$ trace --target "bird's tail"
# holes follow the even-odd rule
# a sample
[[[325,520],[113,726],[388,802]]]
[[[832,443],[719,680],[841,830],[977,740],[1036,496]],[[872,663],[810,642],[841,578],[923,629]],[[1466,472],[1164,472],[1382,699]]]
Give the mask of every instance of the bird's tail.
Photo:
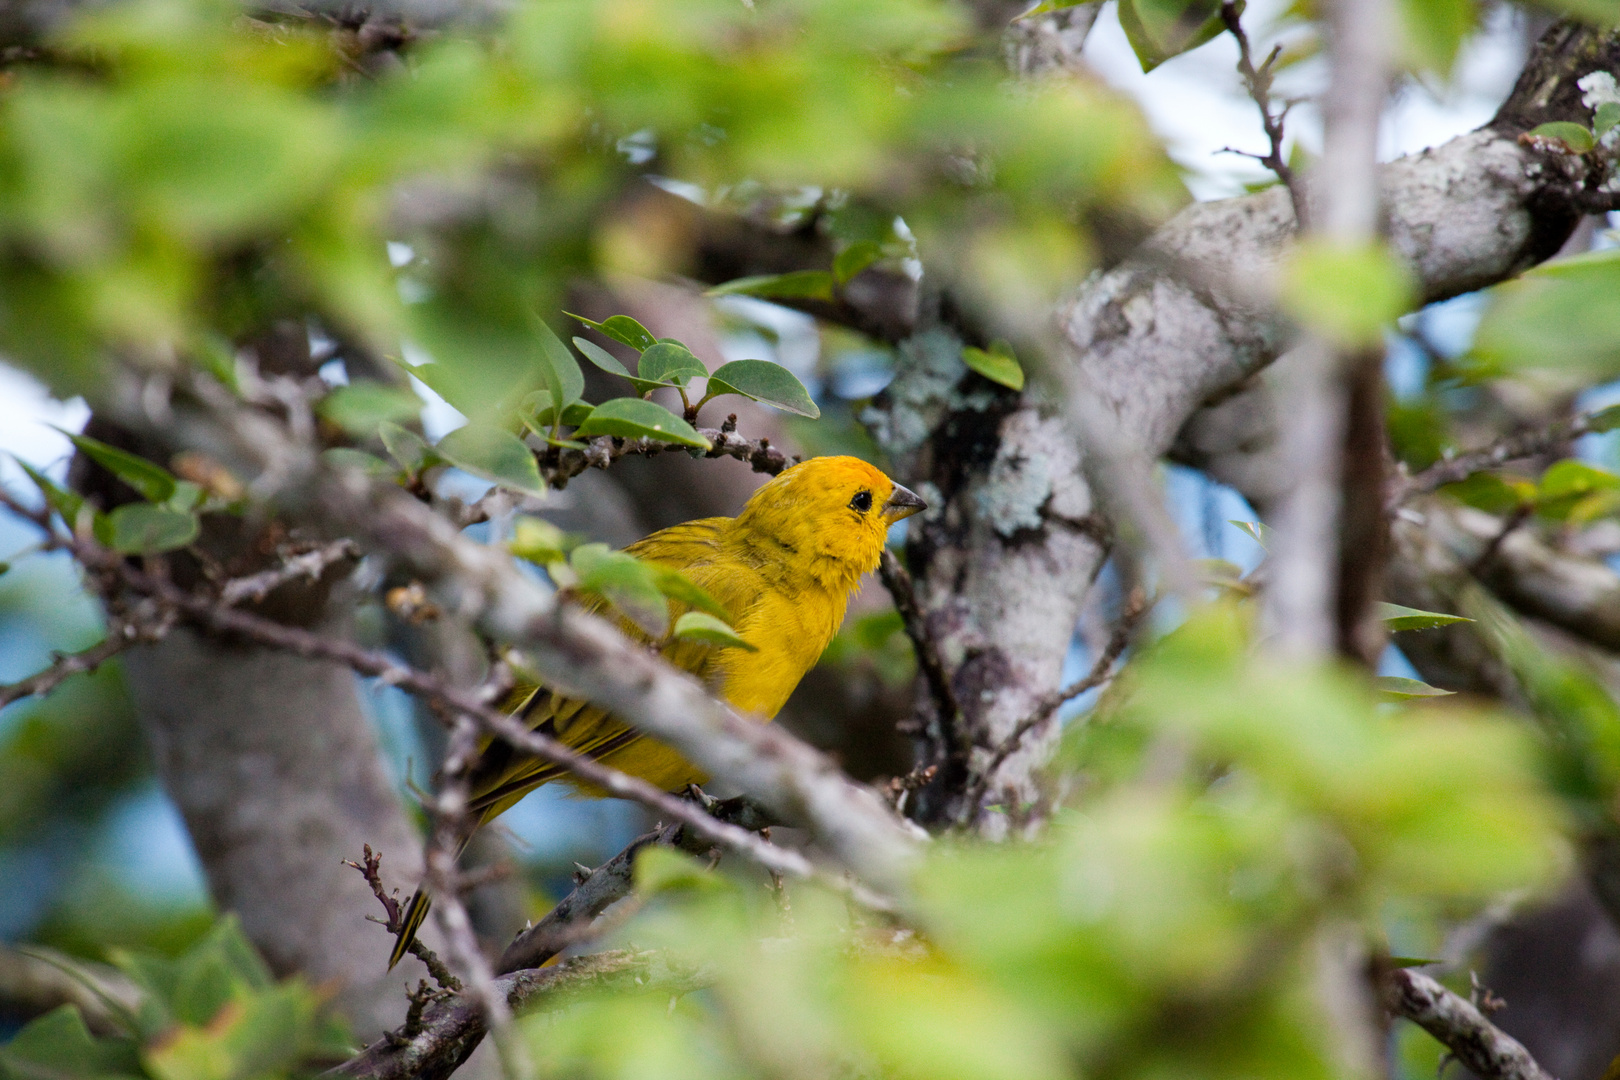
[[[402,916],[402,926],[388,961],[389,971],[406,955],[431,907],[431,896],[422,888],[418,888],[409,901]]]

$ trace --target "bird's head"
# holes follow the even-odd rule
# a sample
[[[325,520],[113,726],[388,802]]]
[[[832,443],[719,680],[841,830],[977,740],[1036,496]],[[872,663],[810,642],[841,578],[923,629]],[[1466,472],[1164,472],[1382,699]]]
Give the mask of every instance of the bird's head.
[[[923,500],[872,465],[851,456],[829,456],[809,459],[788,469],[756,491],[737,518],[739,528],[782,549],[790,564],[797,564],[828,586],[841,585],[852,588],[857,577],[876,568],[891,524],[927,508]]]

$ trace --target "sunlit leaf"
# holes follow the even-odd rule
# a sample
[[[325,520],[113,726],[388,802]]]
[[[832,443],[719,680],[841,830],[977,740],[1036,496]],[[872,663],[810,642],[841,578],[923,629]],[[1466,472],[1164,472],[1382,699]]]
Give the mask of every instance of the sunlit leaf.
[[[1289,315],[1342,347],[1361,348],[1377,346],[1386,327],[1412,307],[1417,297],[1409,270],[1384,245],[1350,248],[1320,240],[1302,242],[1285,268],[1281,296]]]
[[[668,602],[657,584],[657,574],[653,567],[624,552],[612,550],[602,543],[588,543],[575,548],[567,563],[576,578],[576,589],[601,595],[623,614],[653,637],[661,636],[668,627]]]
[[[731,616],[724,606],[711,594],[678,570],[654,562],[650,562],[658,589],[669,598],[685,604],[729,623]]]
[[[1572,152],[1582,154],[1589,152],[1594,146],[1593,131],[1580,124],[1566,121],[1554,121],[1539,125],[1528,132],[1528,136],[1561,142]]]
[[[724,364],[710,375],[706,390],[706,397],[735,394],[778,407],[788,412],[814,419],[820,417],[820,411],[807,390],[794,374],[782,365],[755,359],[744,359]]]
[[[993,342],[988,351],[969,346],[962,348],[962,358],[969,368],[991,381],[1016,391],[1022,390],[1025,384],[1025,374],[1009,344],[1002,341]]]

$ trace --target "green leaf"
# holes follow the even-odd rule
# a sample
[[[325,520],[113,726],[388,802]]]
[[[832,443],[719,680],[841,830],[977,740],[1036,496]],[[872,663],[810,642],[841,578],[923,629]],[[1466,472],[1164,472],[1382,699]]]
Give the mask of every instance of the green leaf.
[[[1415,304],[1416,292],[1406,265],[1381,244],[1348,247],[1321,240],[1310,240],[1300,243],[1287,266],[1282,292],[1283,307],[1301,324],[1315,330],[1343,348],[1364,348],[1377,346],[1386,327]]]
[[[644,351],[639,360],[637,373],[640,380],[650,384],[685,387],[693,377],[704,377],[708,375],[708,371],[701,361],[683,345],[672,341],[659,341]]]
[[[1482,472],[1471,475],[1462,481],[1444,486],[1440,489],[1443,493],[1467,505],[1495,514],[1510,513],[1535,500],[1536,486],[1521,478],[1508,479],[1494,473]]]
[[[1620,370],[1620,305],[1613,302],[1620,293],[1620,249],[1606,249],[1548,263],[1492,290],[1492,302],[1481,323],[1475,341],[1475,352],[1486,362],[1509,367],[1571,367],[1600,374]]]
[[[1607,101],[1600,104],[1595,111],[1592,131],[1596,137],[1600,139],[1620,123],[1620,102]]]
[[[731,892],[734,887],[722,877],[712,872],[690,855],[659,845],[649,845],[636,854],[633,874],[637,891],[645,896],[678,889],[702,892]]]
[[[560,400],[565,406],[579,400],[584,391],[584,375],[572,353],[545,321],[537,315],[532,315],[533,328],[541,347],[541,358],[546,371],[547,387],[554,400]]]
[[[963,347],[962,358],[969,368],[993,382],[1017,391],[1022,390],[1025,384],[1025,375],[1009,343],[999,340],[992,343],[990,350],[983,350],[970,346]]]
[[[1248,535],[1264,548],[1268,548],[1268,542],[1271,529],[1262,522],[1248,522],[1228,519],[1228,523],[1234,526]]]
[[[1620,476],[1577,460],[1567,459],[1556,463],[1546,470],[1537,486],[1536,511],[1544,517],[1556,520],[1569,518],[1579,504],[1594,494],[1620,490]]]
[[[392,422],[382,422],[378,428],[378,434],[387,451],[407,474],[414,477],[424,468],[436,460],[436,454],[421,436]]]
[[[324,418],[352,435],[368,436],[376,432],[381,424],[404,421],[418,416],[423,406],[422,400],[408,388],[393,386],[370,380],[361,380],[332,390],[317,404],[317,411]]]
[[[85,436],[62,431],[73,443],[78,450],[112,473],[150,502],[159,503],[167,501],[174,494],[176,478],[165,469],[138,456]]]
[[[628,379],[635,378],[626,367],[607,350],[580,336],[575,336],[571,339],[575,347],[590,361],[601,370]]]
[[[718,647],[738,647],[750,652],[757,652],[757,647],[744,640],[724,621],[704,611],[688,611],[677,619],[673,633],[676,638],[700,641]]]
[[[541,437],[549,439],[550,430],[555,420],[549,391],[537,391],[525,398],[520,415],[527,427]],[[593,408],[589,403],[575,400],[562,410],[561,423],[570,426],[578,425],[590,414]]]
[[[196,514],[153,503],[131,503],[116,508],[96,523],[95,535],[101,543],[119,553],[144,555],[157,554],[185,547],[195,541],[200,531],[200,524]]]
[[[89,1032],[77,1008],[71,1005],[62,1005],[32,1021],[0,1048],[0,1075],[24,1080],[85,1077],[100,1080],[144,1077],[136,1044],[130,1039],[97,1038]]]
[[[830,301],[834,299],[834,274],[819,270],[803,270],[776,275],[762,275],[740,278],[712,288],[704,294],[710,297],[737,295],[779,299],[809,299]]]
[[[493,425],[469,424],[447,434],[435,447],[436,452],[448,462],[470,473],[519,492],[543,496],[545,487],[533,454],[519,438],[503,428]]]
[[[640,351],[650,348],[658,340],[637,321],[629,316],[621,315],[612,316],[604,322],[598,323],[579,315],[564,312],[564,314],[601,333],[610,339]]]
[[[1592,131],[1583,125],[1567,121],[1554,121],[1539,125],[1526,134],[1532,137],[1538,137],[1563,143],[1571,151],[1578,154],[1584,154],[1593,149],[1595,142]]]
[[[81,511],[86,506],[83,497],[70,490],[61,488],[43,474],[21,459],[13,456],[14,460],[40,491],[47,504],[61,516],[70,528],[75,528]]]
[[[706,590],[696,584],[676,569],[653,562],[648,562],[654,573],[655,583],[660,592],[672,599],[686,604],[690,607],[710,614],[729,623],[731,616],[724,606]]]
[[[845,248],[835,257],[833,268],[834,278],[841,287],[862,271],[882,257],[882,246],[875,240],[865,239],[856,241]]]
[[[646,438],[708,450],[712,445],[686,422],[657,403],[634,398],[616,398],[597,406],[590,415],[574,432],[575,437],[581,439],[598,435],[610,435],[628,438]]]
[[[1118,0],[1118,19],[1144,71],[1149,71],[1165,61],[1208,42],[1224,31],[1219,0]]]
[[[577,577],[576,589],[601,595],[630,620],[653,637],[663,636],[668,624],[668,602],[657,586],[657,574],[653,567],[624,552],[610,550],[604,543],[583,544],[571,553],[568,564]]]
[[[1382,694],[1398,700],[1446,696],[1450,696],[1456,692],[1438,688],[1414,679],[1392,676],[1378,676],[1373,679],[1374,687]]]
[[[1587,430],[1592,433],[1606,433],[1620,427],[1620,404],[1609,406],[1587,416]]]
[[[1385,602],[1380,602],[1377,606],[1380,619],[1389,630],[1394,632],[1427,629],[1474,620],[1461,616],[1425,611]]]
[[[820,411],[807,390],[792,372],[781,365],[758,359],[745,359],[726,363],[710,375],[705,394],[706,398],[730,394],[736,394],[774,406],[788,412],[814,419],[820,417]]]
[[[350,447],[335,447],[322,451],[321,460],[335,468],[351,468],[358,469],[367,475],[379,479],[394,479],[398,470],[388,462],[374,455]]]
[[[546,520],[530,516],[521,516],[515,521],[513,538],[507,545],[512,554],[540,566],[545,566],[564,557],[565,534],[557,526]]]
[[[1475,28],[1476,12],[1473,0],[1401,0],[1397,8],[1403,56],[1409,67],[1445,74],[1451,71],[1460,45]]]

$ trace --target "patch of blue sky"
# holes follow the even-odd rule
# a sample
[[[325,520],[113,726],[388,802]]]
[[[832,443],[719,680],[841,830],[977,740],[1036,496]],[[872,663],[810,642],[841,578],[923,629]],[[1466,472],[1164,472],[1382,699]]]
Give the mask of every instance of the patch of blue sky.
[[[554,783],[541,786],[505,813],[497,822],[511,840],[516,856],[524,862],[553,864],[575,859],[593,866],[605,861],[648,827],[646,814],[639,805],[618,799],[590,799],[577,797],[564,784]]]
[[[118,882],[126,892],[148,904],[170,907],[204,906],[209,902],[206,880],[182,818],[170,799],[155,781],[150,781],[122,796],[111,806],[90,853],[90,863]]]
[[[14,941],[28,933],[45,914],[55,895],[65,869],[61,853],[67,848],[48,843],[40,843],[22,848],[0,848],[0,940]]]

